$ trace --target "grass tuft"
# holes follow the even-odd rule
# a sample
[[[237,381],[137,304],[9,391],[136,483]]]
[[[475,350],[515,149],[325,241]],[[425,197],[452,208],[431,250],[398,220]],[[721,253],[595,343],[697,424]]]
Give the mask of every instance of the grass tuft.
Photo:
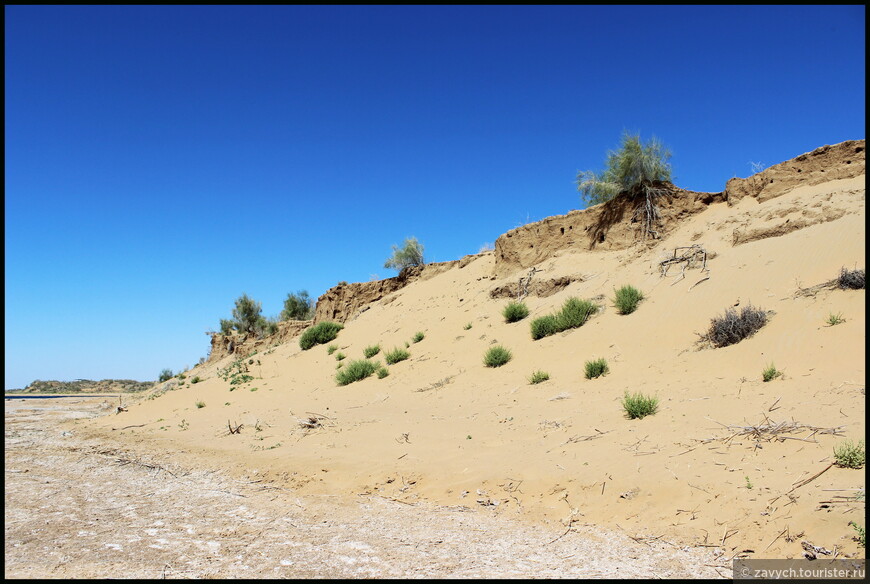
[[[393,350],[385,354],[385,360],[388,365],[391,365],[407,359],[410,357],[409,351],[402,349],[398,348],[394,348]]]
[[[783,373],[777,370],[772,362],[767,368],[763,370],[762,376],[764,382],[769,382],[777,377],[782,375]]]
[[[368,377],[377,371],[380,367],[378,363],[367,360],[357,360],[349,363],[336,374],[336,381],[338,385],[343,386],[356,381],[359,381]]]
[[[716,347],[723,347],[735,344],[746,338],[750,337],[767,323],[768,317],[766,312],[751,305],[743,306],[739,312],[733,308],[727,309],[723,316],[712,319],[710,327],[703,338],[710,341]]]
[[[863,439],[856,444],[848,440],[834,448],[835,463],[839,466],[848,468],[859,469],[865,464],[865,449]]]
[[[657,413],[658,403],[658,399],[650,396],[645,396],[638,392],[632,395],[626,392],[622,404],[625,411],[629,419],[641,419],[646,416]]]
[[[421,341],[425,338],[425,334],[422,331],[418,331],[412,338],[413,343],[417,343]]]
[[[585,376],[587,379],[591,379],[599,377],[609,372],[609,367],[606,360],[603,358],[585,362]]]
[[[196,404],[195,404],[198,409],[204,408],[206,404],[202,401],[197,401]]]
[[[534,319],[531,324],[532,339],[536,340],[572,328],[581,327],[598,308],[592,301],[575,298],[568,298],[559,312]]]
[[[364,348],[364,355],[366,358],[370,358],[380,352],[380,345],[375,345]]]
[[[300,346],[303,350],[307,350],[318,344],[325,344],[333,340],[337,337],[339,331],[344,328],[342,324],[328,321],[324,321],[305,329],[300,338]]]
[[[529,310],[525,303],[516,301],[510,301],[505,307],[502,312],[505,322],[510,323],[519,321],[528,316]]]
[[[497,345],[490,348],[486,353],[484,357],[484,362],[487,367],[498,367],[503,365],[510,361],[512,357],[511,351],[499,345]]]
[[[549,374],[546,372],[541,370],[537,370],[532,373],[528,380],[530,384],[537,384],[549,380]]]
[[[644,297],[642,293],[632,286],[627,285],[616,290],[615,295],[614,302],[619,313],[625,315],[629,314],[635,311],[639,303]]]
[[[389,371],[388,369],[384,367],[380,367],[377,371],[377,375],[379,379],[383,379],[389,375]]]
[[[845,322],[845,319],[843,318],[841,313],[835,314],[831,313],[826,321],[830,326],[834,326]]]

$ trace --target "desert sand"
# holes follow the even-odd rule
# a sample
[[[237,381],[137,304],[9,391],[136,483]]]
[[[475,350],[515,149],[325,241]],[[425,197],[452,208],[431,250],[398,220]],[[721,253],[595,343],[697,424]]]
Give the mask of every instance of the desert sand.
[[[598,533],[622,533],[648,554],[665,547],[683,551],[689,576],[706,576],[702,562],[730,568],[731,558],[800,558],[806,541],[841,557],[865,557],[850,522],[864,526],[864,471],[832,465],[835,446],[865,438],[865,291],[824,286],[844,269],[865,269],[865,203],[864,140],[820,148],[745,179],[732,179],[722,193],[678,192],[664,205],[660,239],[643,240],[624,209],[596,207],[517,228],[499,238],[493,250],[420,270],[395,289],[376,282],[338,286],[319,299],[316,319],[344,322],[331,355],[326,344],[302,351],[297,326],[279,338],[246,343],[216,338],[210,360],[140,398],[126,397],[125,411],[62,423],[82,439],[240,482],[270,487],[290,500],[329,497],[339,505],[388,505],[411,509],[456,509],[487,521],[485,530],[539,530],[578,550]],[[737,344],[717,349],[700,341],[714,317],[747,304],[770,312],[768,325]],[[362,358],[365,347],[378,344],[382,351],[372,359],[384,364],[384,352],[407,343],[410,359],[389,366],[389,375],[337,386],[337,353],[346,354],[345,363]],[[585,325],[535,341],[530,334],[530,321],[559,309],[571,296],[594,300],[601,308]],[[621,404],[625,391],[657,396],[659,412],[641,419],[627,419]],[[527,319],[507,324],[500,313],[530,275]],[[646,296],[635,313],[621,316],[613,305],[614,289],[629,283]],[[706,262],[661,268],[677,249],[696,244],[706,252]],[[496,343],[510,349],[513,359],[497,369],[484,366],[484,353]],[[606,358],[610,373],[592,380],[584,378],[585,361]],[[253,379],[233,386],[227,374],[235,362]],[[761,372],[772,363],[783,375],[764,383]],[[543,369],[551,378],[533,386],[527,377]],[[651,567],[628,577],[650,577],[658,573]],[[418,529],[437,514],[420,513]],[[379,577],[396,573],[382,570],[358,575]],[[844,322],[830,326],[829,316],[840,315]],[[7,512],[7,563],[11,552]],[[87,487],[99,494],[99,480]]]

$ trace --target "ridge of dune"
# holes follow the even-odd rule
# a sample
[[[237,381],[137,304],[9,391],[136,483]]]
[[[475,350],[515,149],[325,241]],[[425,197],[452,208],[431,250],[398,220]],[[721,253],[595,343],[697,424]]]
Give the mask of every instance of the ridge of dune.
[[[848,522],[861,519],[864,504],[832,499],[831,490],[864,489],[864,472],[833,466],[805,485],[795,486],[832,464],[835,445],[865,438],[865,290],[806,289],[836,278],[841,269],[865,268],[865,187],[863,139],[817,149],[745,179],[731,179],[722,193],[698,193],[676,188],[662,203],[664,224],[659,241],[639,242],[624,202],[617,201],[519,227],[497,238],[494,251],[434,265],[382,281],[339,285],[319,297],[316,319],[345,323],[334,343],[349,361],[363,358],[363,348],[378,344],[382,351],[373,358],[383,364],[385,351],[408,344],[410,359],[388,366],[389,374],[338,387],[335,376],[339,363],[323,344],[303,352],[295,338],[305,324],[288,324],[281,338],[229,347],[219,338],[208,361],[188,372],[186,384],[174,379],[120,414],[79,423],[78,430],[138,447],[165,450],[302,493],[384,497],[410,503],[426,501],[537,522],[617,527],[639,537],[662,537],[678,546],[719,547],[723,557],[802,557],[802,539],[851,557],[864,557]],[[750,304],[771,312],[770,322],[751,337],[729,347],[709,349],[696,340],[725,309]],[[554,312],[570,297],[592,298],[602,309],[584,326],[535,341],[529,333],[530,320]],[[620,404],[626,390],[658,396],[660,412],[639,420],[627,420]],[[500,310],[528,276],[530,316],[516,323],[505,323]],[[662,272],[662,261],[693,244],[706,250],[706,264]],[[628,283],[646,295],[635,314],[619,315],[613,306],[613,290]],[[483,366],[484,352],[496,343],[511,349],[514,359],[497,369]],[[584,361],[606,358],[611,373],[595,380],[584,379]],[[793,423],[795,431],[776,435],[740,433],[743,427]],[[531,386],[526,379],[537,368],[549,372],[550,380]],[[763,383],[761,371],[773,362],[784,375]],[[232,372],[243,370],[252,379],[232,384]],[[846,319],[834,327],[825,323],[831,313]]]

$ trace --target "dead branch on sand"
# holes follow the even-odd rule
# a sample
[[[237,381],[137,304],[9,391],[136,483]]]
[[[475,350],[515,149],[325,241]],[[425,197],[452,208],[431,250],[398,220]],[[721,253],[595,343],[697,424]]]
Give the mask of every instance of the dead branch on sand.
[[[782,442],[787,439],[793,439],[805,441],[818,442],[812,438],[817,434],[829,434],[841,437],[844,426],[822,428],[799,423],[794,421],[777,423],[770,420],[767,416],[763,414],[764,424],[743,426],[737,425],[727,425],[716,422],[732,432],[729,436],[722,438],[723,442],[728,443],[736,437],[743,436],[749,436],[757,442],[762,440],[767,442],[776,441]],[[797,433],[806,431],[811,432],[804,438],[797,438],[780,435],[782,434]]]
[[[706,265],[708,255],[706,250],[700,244],[692,244],[694,245],[677,247],[674,250],[674,256],[660,262],[659,265],[662,277],[666,276],[669,269],[672,265],[681,264],[682,268],[679,280],[685,278],[685,272],[687,268],[693,268],[700,260],[702,272],[707,272],[709,271]]]
[[[227,421],[230,436],[231,435],[234,434],[240,434],[241,429],[243,428],[243,424],[239,423],[234,428],[230,422],[230,420]]]

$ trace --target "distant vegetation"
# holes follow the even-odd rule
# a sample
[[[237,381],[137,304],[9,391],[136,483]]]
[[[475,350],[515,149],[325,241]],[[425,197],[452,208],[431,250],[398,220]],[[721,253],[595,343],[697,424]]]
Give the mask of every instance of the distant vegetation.
[[[306,329],[300,337],[300,346],[303,350],[307,350],[318,344],[325,344],[333,340],[337,337],[339,331],[344,328],[342,324],[328,321],[323,321]]]
[[[158,378],[158,382],[164,382],[174,377],[174,374],[171,369],[163,369],[160,373]]]
[[[232,319],[220,319],[220,333],[226,336],[231,335],[235,331],[243,335],[252,335],[261,338],[273,335],[278,332],[278,322],[276,318],[267,318],[262,315],[262,305],[245,294],[235,300],[235,305],[232,311]]]
[[[606,202],[618,196],[625,196],[636,202],[633,218],[642,222],[645,237],[650,236],[656,237],[655,226],[660,217],[658,202],[659,197],[667,192],[662,183],[671,182],[670,152],[654,137],[644,145],[638,136],[624,132],[620,149],[608,153],[605,170],[599,173],[588,171],[579,172],[576,180],[578,190],[587,205],[594,205]]]
[[[55,393],[60,394],[90,392],[98,393],[105,392],[116,393],[121,392],[125,393],[140,392],[154,387],[154,382],[143,382],[125,379],[106,379],[99,381],[80,379],[73,381],[35,380],[22,390],[27,393]]]
[[[580,327],[587,321],[589,317],[597,311],[597,306],[590,301],[577,298],[569,298],[558,313],[544,316],[533,320],[531,324],[531,333],[534,340],[546,337],[568,329]]]
[[[519,321],[528,316],[529,310],[525,303],[517,301],[510,301],[501,312],[507,323],[511,323]]]
[[[766,312],[751,305],[743,306],[739,312],[733,308],[727,309],[723,316],[712,319],[710,327],[706,333],[702,335],[702,339],[708,340],[716,347],[723,347],[735,344],[746,338],[750,337],[767,323],[768,317]]]
[[[418,331],[412,338],[412,342],[417,343],[421,341],[425,338],[425,335],[422,331]]]
[[[773,363],[772,363],[763,371],[762,376],[764,382],[768,382],[783,374],[777,370]]]
[[[315,304],[314,300],[310,298],[307,290],[303,290],[296,293],[289,293],[284,302],[284,307],[281,313],[281,321],[292,320],[310,320],[314,317]]]
[[[406,268],[424,264],[423,246],[414,236],[405,240],[402,249],[393,244],[393,252],[390,258],[386,260],[384,267],[396,270],[400,272]]]
[[[632,286],[627,285],[616,290],[615,295],[614,302],[619,313],[623,315],[630,314],[636,310],[639,303],[644,297],[642,293]]]
[[[366,358],[370,358],[376,355],[381,350],[379,345],[374,345],[364,348],[364,355]]]

